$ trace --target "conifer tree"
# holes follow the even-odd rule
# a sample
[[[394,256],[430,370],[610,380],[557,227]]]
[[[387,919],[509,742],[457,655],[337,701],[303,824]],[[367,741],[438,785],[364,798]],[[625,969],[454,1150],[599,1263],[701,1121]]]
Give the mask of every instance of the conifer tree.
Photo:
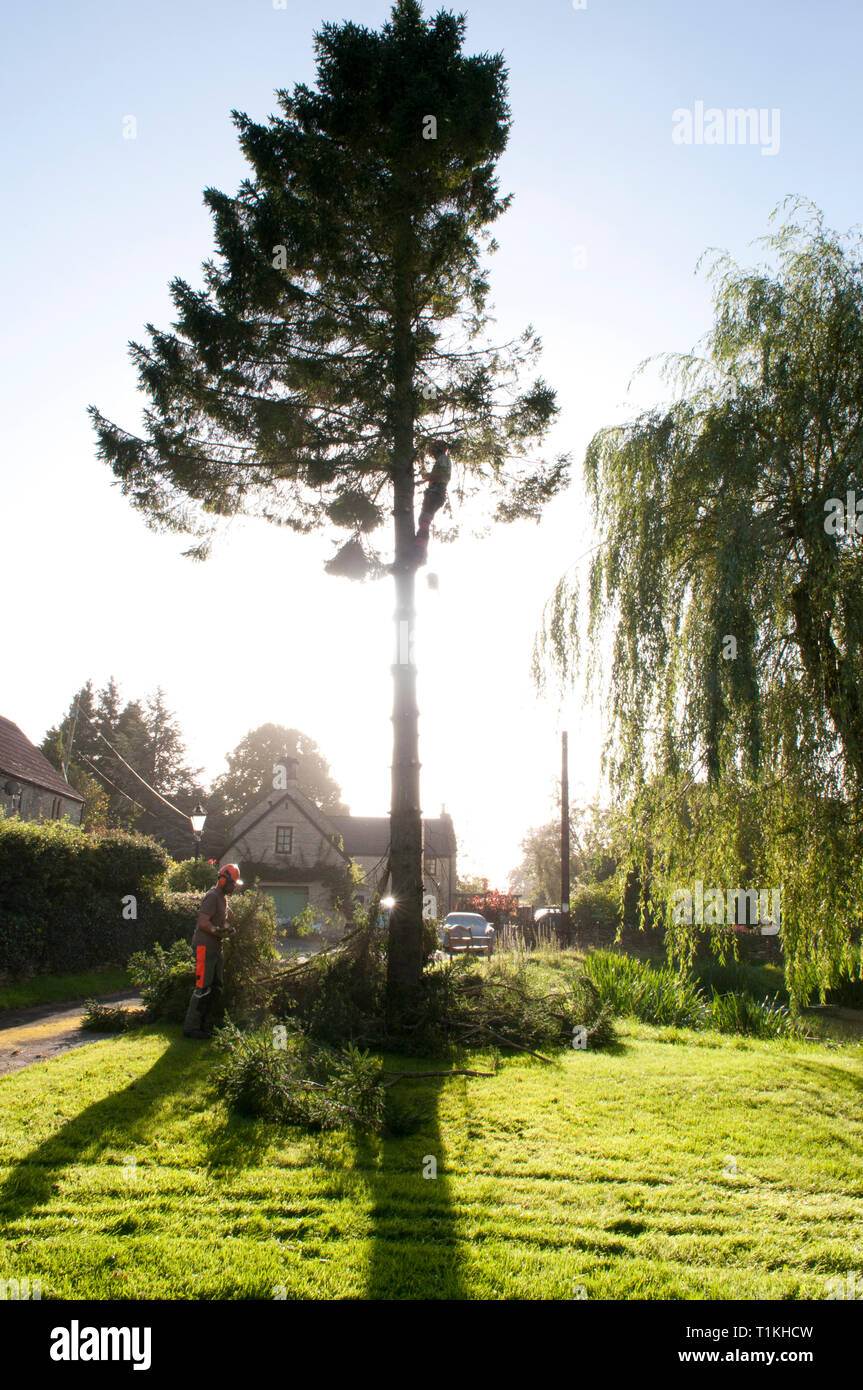
[[[144,774],[151,785],[164,796],[175,801],[179,798],[186,801],[194,797],[196,778],[202,769],[191,769],[185,762],[186,754],[185,743],[176,715],[168,708],[163,689],[159,686],[146,702],[145,720],[149,741],[147,765]]]
[[[235,111],[240,146],[253,171],[235,195],[206,190],[219,256],[206,263],[203,290],[176,278],[171,286],[177,317],[171,332],[148,325],[149,343],[131,345],[142,387],[150,399],[143,438],[121,429],[90,407],[101,450],[123,490],[153,525],[195,535],[190,555],[206,555],[217,518],[245,512],[301,532],[333,526],[361,541],[393,517],[394,582],[396,590],[390,867],[393,895],[388,960],[390,1002],[415,986],[421,973],[422,842],[414,642],[415,463],[432,439],[450,443],[462,494],[483,491],[489,513],[502,522],[536,515],[566,481],[568,459],[528,460],[556,413],[554,394],[542,379],[521,381],[540,349],[532,329],[505,345],[488,342],[486,250],[495,249],[487,228],[507,209],[494,173],[510,129],[502,56],[464,55],[465,19],[443,11],[425,23],[418,0],[399,0],[380,33],[351,23],[325,25],[316,37],[317,84],[278,92],[279,112],[264,126]]]
[[[92,681],[88,680],[73,699],[66,714],[58,725],[48,729],[41,744],[41,751],[58,771],[64,772],[71,786],[84,797],[80,824],[86,829],[106,827],[110,822],[109,799],[102,786],[91,770],[93,757],[98,751],[96,746],[99,741],[93,727],[95,712],[95,698]]]

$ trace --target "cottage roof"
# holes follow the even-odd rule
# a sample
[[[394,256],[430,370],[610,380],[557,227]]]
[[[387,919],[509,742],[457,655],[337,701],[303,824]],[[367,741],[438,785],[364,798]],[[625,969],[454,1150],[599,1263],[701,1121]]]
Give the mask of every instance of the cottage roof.
[[[330,820],[343,841],[345,853],[353,857],[381,856],[388,850],[390,834],[390,817],[332,816]],[[425,850],[441,857],[456,853],[455,837],[452,822],[449,816],[423,820]]]
[[[250,809],[236,822],[231,832],[230,841],[225,851],[225,855],[259,824],[269,816],[287,804],[296,809],[343,859],[348,859],[348,853],[340,847],[335,838],[336,832],[333,828],[333,819],[329,817],[305,796],[294,789],[260,803]]]
[[[11,720],[0,715],[0,774],[5,774],[6,778],[13,777],[81,803],[85,798],[72,788],[60,772],[55,769],[46,758]]]

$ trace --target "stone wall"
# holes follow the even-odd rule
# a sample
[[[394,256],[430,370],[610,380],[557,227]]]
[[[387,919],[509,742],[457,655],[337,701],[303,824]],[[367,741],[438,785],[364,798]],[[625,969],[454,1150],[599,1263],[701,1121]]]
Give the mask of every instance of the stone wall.
[[[10,796],[2,793],[2,781],[8,780],[6,775],[0,773],[0,804],[6,815],[12,816],[17,813],[22,820],[44,821],[51,819],[67,819],[74,825],[80,824],[83,803],[56,792],[27,783],[18,778],[14,778],[22,787],[22,795]]]

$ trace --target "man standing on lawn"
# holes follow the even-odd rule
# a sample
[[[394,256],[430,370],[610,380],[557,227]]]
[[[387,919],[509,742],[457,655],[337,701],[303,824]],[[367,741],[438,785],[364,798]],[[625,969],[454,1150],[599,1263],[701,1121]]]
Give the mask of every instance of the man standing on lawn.
[[[220,870],[217,885],[206,893],[200,904],[193,944],[196,970],[195,983],[184,1024],[184,1036],[196,1039],[205,1039],[211,1036],[214,1021],[219,1015],[223,985],[222,941],[232,916],[226,900],[236,889],[243,886],[238,865],[229,863]]]

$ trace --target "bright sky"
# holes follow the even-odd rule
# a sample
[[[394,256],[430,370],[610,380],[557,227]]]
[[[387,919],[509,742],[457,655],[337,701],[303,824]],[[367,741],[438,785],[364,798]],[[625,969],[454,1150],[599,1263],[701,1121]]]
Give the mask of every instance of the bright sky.
[[[119,6],[108,0],[73,6],[52,2],[8,10],[5,24],[3,294],[2,372],[4,641],[0,709],[37,742],[89,676],[100,686],[114,673],[126,697],[142,696],[161,683],[187,735],[192,761],[212,777],[247,729],[272,719],[316,737],[354,814],[384,814],[389,805],[391,613],[389,582],[359,586],[323,573],[333,544],[246,522],[231,522],[211,561],[197,565],[179,555],[188,540],[153,535],[98,463],[85,407],[92,402],[117,423],[138,431],[143,403],[125,344],[171,322],[168,283],[177,274],[196,286],[213,241],[201,190],[210,185],[233,193],[246,173],[230,118],[231,107],[262,121],[275,108],[274,89],[314,80],[312,34],[324,19],[380,26],[390,8],[381,0],[169,0]],[[580,491],[580,463],[592,433],[654,402],[655,378],[628,385],[638,362],[658,352],[690,348],[710,326],[709,285],[692,274],[701,251],[716,245],[747,261],[772,209],[786,194],[803,193],[841,230],[858,222],[862,137],[858,113],[862,14],[850,0],[733,0],[705,7],[688,0],[590,0],[580,9],[569,0],[470,0],[466,51],[505,53],[515,128],[499,174],[515,203],[494,230],[501,247],[490,266],[499,333],[515,334],[530,321],[544,340],[543,373],[559,394],[561,414],[549,447],[573,452],[575,483],[541,521],[430,551],[440,590],[420,585],[418,645],[424,813],[435,816],[445,802],[462,844],[461,866],[503,886],[526,829],[552,813],[562,728],[570,730],[572,796],[591,797],[597,790],[601,722],[570,696],[560,704],[538,701],[528,669],[541,608],[562,571],[596,540]],[[675,112],[702,107],[763,109],[764,133],[755,144],[674,143]],[[136,139],[123,138],[127,116],[136,117]]]

